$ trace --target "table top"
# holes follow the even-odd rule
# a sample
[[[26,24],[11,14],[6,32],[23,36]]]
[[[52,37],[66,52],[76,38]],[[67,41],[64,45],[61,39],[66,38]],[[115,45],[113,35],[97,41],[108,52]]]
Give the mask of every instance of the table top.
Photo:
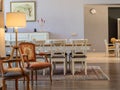
[[[48,47],[52,45],[50,43],[46,43],[43,45],[47,47],[48,45]],[[70,43],[66,43],[65,46],[72,46],[72,44]],[[87,43],[87,46],[91,46],[91,44],[89,43]],[[82,44],[78,44],[78,46],[82,46]],[[6,47],[10,47],[10,45],[6,45]],[[40,45],[35,45],[38,46]]]

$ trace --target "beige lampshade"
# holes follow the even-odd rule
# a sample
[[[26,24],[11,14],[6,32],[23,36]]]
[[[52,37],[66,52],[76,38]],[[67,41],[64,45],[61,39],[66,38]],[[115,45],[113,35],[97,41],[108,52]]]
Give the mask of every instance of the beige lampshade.
[[[4,13],[2,12],[0,12],[0,28],[4,28]]]
[[[21,27],[25,27],[26,25],[26,15],[24,13],[20,12],[9,12],[11,13],[7,13],[6,16],[6,26],[9,27],[17,27],[17,28]]]

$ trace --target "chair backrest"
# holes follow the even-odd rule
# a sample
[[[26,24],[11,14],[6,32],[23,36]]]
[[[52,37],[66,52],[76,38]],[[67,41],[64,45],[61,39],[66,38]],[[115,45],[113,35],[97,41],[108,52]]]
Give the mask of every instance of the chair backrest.
[[[66,47],[65,49],[66,40],[54,40],[52,41],[51,42],[51,57],[56,56],[64,56],[65,58]]]
[[[117,39],[113,37],[112,37],[110,41],[113,43],[111,44],[115,44]]]
[[[84,46],[87,45],[88,41],[88,39],[77,39],[75,40],[76,39],[72,40],[72,44],[77,45],[81,44],[82,45]]]
[[[27,55],[28,56],[28,60],[30,61],[34,61],[32,62],[36,61],[36,57],[35,48],[35,44],[34,44],[30,42],[23,42],[19,44],[19,47],[21,55]],[[26,58],[23,58],[24,61],[26,61]]]
[[[43,52],[45,51],[45,45],[44,47],[45,43],[45,40],[36,40],[35,45],[36,43],[36,51]]]
[[[85,55],[86,55],[87,51],[87,47],[88,39],[73,39],[75,40],[71,40],[72,46],[72,57],[76,56]]]
[[[45,42],[45,40],[36,40],[36,43],[35,44],[40,46],[44,46]]]

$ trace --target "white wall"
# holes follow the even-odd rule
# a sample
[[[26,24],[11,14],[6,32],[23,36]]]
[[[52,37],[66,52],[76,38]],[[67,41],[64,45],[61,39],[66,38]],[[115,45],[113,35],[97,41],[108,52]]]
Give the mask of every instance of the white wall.
[[[120,0],[33,0],[37,2],[36,5],[36,15],[37,19],[41,18],[41,17],[45,19],[46,21],[44,29],[45,31],[49,31],[51,34],[50,38],[84,38],[84,5],[87,4],[111,4],[120,3]],[[33,32],[34,28],[38,28],[36,29],[40,30],[39,24],[36,22],[28,22],[26,28],[22,29],[24,30],[19,30],[19,32]],[[9,12],[10,10],[10,1],[18,1],[16,0],[5,0],[5,12]],[[72,37],[71,35],[72,33],[76,33],[76,36]],[[25,0],[28,1],[33,1],[31,0]],[[21,1],[23,0],[18,0]]]
[[[37,7],[36,12],[37,20],[42,17],[43,18],[46,20],[45,27],[44,31],[49,31],[51,34],[51,38],[71,38],[71,34],[74,33],[75,33],[78,35],[74,38],[84,38],[83,22],[83,18],[80,17],[83,17],[83,13],[80,12],[83,12],[83,6],[81,2],[82,1],[76,0],[37,0],[36,7]],[[39,24],[36,22],[28,22],[26,27],[25,30],[19,30],[19,32],[24,32],[22,31],[28,32],[32,32],[34,28],[38,28],[36,29],[40,30]],[[9,12],[10,10],[10,5],[8,0],[5,0],[5,12]],[[25,31],[26,30],[28,31]]]

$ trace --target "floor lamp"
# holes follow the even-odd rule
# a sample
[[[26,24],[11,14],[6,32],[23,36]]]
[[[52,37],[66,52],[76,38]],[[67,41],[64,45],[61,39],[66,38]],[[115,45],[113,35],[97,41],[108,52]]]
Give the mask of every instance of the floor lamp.
[[[15,34],[15,46],[14,44],[10,57],[11,60],[14,56],[14,51],[16,51],[16,56],[15,56],[17,60],[18,58],[18,54],[19,50],[18,43],[18,28],[22,28],[26,26],[26,15],[24,13],[18,12],[9,12],[11,13],[7,13],[6,16],[6,26],[9,28],[14,28]]]

